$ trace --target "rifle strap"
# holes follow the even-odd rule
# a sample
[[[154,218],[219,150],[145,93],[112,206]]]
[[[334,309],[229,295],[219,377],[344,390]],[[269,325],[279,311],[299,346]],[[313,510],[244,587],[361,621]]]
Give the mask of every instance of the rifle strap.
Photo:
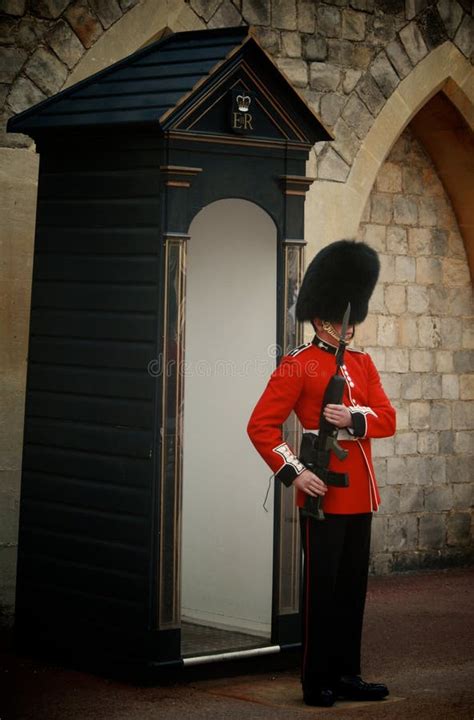
[[[339,473],[332,471],[326,469],[321,467],[316,466],[313,471],[320,479],[328,485],[341,488],[349,486],[349,477],[347,473]]]

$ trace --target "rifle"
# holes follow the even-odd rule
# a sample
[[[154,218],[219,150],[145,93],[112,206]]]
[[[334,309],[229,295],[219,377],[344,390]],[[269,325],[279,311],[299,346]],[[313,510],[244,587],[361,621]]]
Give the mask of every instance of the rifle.
[[[348,487],[349,481],[347,473],[338,473],[328,470],[331,453],[333,451],[339,460],[344,460],[349,453],[337,443],[338,427],[328,422],[324,416],[324,410],[327,404],[342,404],[345,387],[345,380],[339,372],[343,362],[346,343],[345,339],[350,315],[351,306],[349,302],[343,319],[338,349],[336,353],[336,371],[329,381],[324,393],[319,422],[319,435],[309,432],[303,433],[299,456],[302,463],[328,485],[339,487]],[[303,515],[312,517],[318,520],[324,520],[324,513],[321,507],[321,496],[315,497],[307,495],[302,511]]]

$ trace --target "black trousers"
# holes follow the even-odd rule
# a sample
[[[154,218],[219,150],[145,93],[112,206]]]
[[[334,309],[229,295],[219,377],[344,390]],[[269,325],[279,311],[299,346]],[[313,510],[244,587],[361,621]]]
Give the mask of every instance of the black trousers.
[[[360,663],[362,626],[367,586],[372,513],[346,515],[326,514],[324,522],[302,516],[300,511],[300,523],[304,560],[304,569],[302,583],[302,666],[301,678],[303,685],[310,687],[319,684],[325,685],[341,675],[358,675],[361,671]]]

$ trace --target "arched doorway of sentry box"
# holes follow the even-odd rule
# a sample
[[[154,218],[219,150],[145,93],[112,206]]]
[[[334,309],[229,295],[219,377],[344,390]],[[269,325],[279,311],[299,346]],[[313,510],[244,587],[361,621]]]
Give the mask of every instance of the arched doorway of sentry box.
[[[271,634],[273,530],[273,495],[269,496],[267,513],[262,506],[268,473],[250,444],[246,432],[247,421],[253,407],[275,365],[277,261],[277,228],[268,214],[255,204],[241,199],[218,200],[200,211],[191,224],[187,246],[183,461],[182,566],[182,653],[184,657],[199,648],[200,652],[238,649],[268,644]]]

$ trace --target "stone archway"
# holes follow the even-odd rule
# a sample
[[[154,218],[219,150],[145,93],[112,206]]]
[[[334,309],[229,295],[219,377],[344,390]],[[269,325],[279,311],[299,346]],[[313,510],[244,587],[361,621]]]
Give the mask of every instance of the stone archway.
[[[427,55],[395,89],[376,118],[361,145],[345,183],[320,180],[312,186],[308,194],[306,217],[306,237],[308,241],[308,256],[314,254],[318,248],[338,238],[355,236],[376,177],[389,152],[404,129],[421,108],[438,92],[446,87],[447,93],[465,119],[471,124],[474,112],[474,68],[462,54],[451,42],[447,41]]]

